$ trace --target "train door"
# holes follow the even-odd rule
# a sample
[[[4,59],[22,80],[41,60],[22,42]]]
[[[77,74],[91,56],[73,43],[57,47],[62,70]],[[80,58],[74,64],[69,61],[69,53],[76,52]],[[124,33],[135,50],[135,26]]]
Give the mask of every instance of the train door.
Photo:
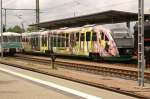
[[[35,39],[34,37],[35,43],[35,49],[36,51],[40,51],[40,40],[39,35],[35,35]]]
[[[67,54],[71,54],[67,51],[69,51],[69,33],[66,33],[65,36],[66,40],[65,41],[66,53]]]
[[[86,45],[85,43],[86,47],[86,51],[88,55],[90,51],[91,53],[91,32],[89,31],[87,32],[86,33]]]
[[[93,31],[91,35],[91,53],[97,53],[98,51],[97,36],[97,33]]]
[[[80,33],[80,52],[83,56],[84,55],[85,49],[85,33]]]
[[[71,54],[74,54],[74,50],[76,45],[76,39],[75,35],[77,34],[73,33],[70,33],[70,48]]]
[[[52,51],[52,44],[51,40],[52,38],[52,34],[50,32],[48,35],[48,50],[51,51]]]
[[[76,43],[75,50],[74,54],[78,55],[79,54],[80,46],[80,36],[78,31],[77,33],[76,31],[75,38]]]
[[[112,55],[108,52],[110,52],[109,48],[111,48],[108,46],[111,46],[107,43],[109,43],[109,39],[108,38],[105,34],[104,32],[100,32],[100,37],[99,41],[101,50],[101,56],[108,56]]]
[[[47,50],[48,50],[48,43],[47,45],[48,41],[47,37],[48,39],[47,35],[41,35],[41,51],[44,52]]]

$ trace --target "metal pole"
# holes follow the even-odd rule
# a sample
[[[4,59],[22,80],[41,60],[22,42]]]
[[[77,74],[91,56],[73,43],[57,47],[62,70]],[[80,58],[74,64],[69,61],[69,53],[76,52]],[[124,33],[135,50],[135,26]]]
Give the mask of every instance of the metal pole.
[[[3,15],[2,10],[2,0],[1,1],[0,7],[1,5],[0,9],[1,13],[1,60],[3,57],[3,33],[2,35],[3,31],[3,17],[2,13]]]
[[[6,11],[8,10],[4,9],[5,13],[5,30],[7,26],[7,22]]]
[[[144,0],[139,0],[138,3],[138,7],[139,5],[138,10],[138,80],[139,86],[143,87],[144,85],[144,70],[145,66],[144,51]]]
[[[36,19],[37,29],[39,29],[40,16],[40,14],[39,16],[40,12],[39,9],[40,11],[39,4],[39,0],[36,0]]]

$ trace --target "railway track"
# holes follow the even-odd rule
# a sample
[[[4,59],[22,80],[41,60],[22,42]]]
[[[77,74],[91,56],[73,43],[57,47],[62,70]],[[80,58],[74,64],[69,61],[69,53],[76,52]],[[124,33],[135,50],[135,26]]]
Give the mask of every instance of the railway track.
[[[140,99],[150,99],[150,97],[143,94],[139,94],[137,91],[137,93],[133,91],[127,90],[117,87],[113,87],[113,86],[111,87],[106,85],[91,81],[85,80],[78,78],[74,78],[70,76],[64,75],[57,73],[50,72],[42,70],[41,69],[27,66],[24,66],[24,64],[20,64],[16,63],[8,62],[9,58],[8,59],[5,63],[5,61],[0,61],[0,63],[7,65],[13,66],[15,67],[24,69],[29,70],[31,71],[40,73],[56,77],[63,79],[64,79],[76,82],[81,83],[92,86],[99,88],[100,88],[112,91],[123,94],[139,98]],[[32,57],[32,59],[30,56],[30,59],[28,55],[28,57],[26,56],[17,56],[13,58],[14,62],[16,57],[16,61],[28,62],[28,60],[30,64],[32,61],[33,65],[34,63],[37,64],[38,62],[39,66],[41,63],[41,67],[44,63],[45,65],[45,66],[50,64],[50,59],[44,59]],[[65,62],[59,62],[59,64],[56,66],[58,66],[62,67],[59,65],[61,63],[66,66],[63,67],[64,68],[68,68],[68,65],[71,65],[69,64],[67,65],[63,64]],[[86,71],[86,69],[83,69],[83,71]],[[71,67],[74,69],[78,69],[77,70],[79,69]],[[82,69],[80,68],[79,68],[80,70]],[[59,61],[55,61],[57,62]],[[91,70],[90,72],[92,72]],[[115,77],[115,74],[114,75]]]
[[[55,64],[57,67],[71,69],[81,71],[97,74],[110,76],[122,78],[126,79],[137,80],[138,70],[134,68],[125,67],[117,66],[112,66],[110,65],[109,67],[104,65],[99,65],[82,63],[74,62],[70,62],[59,60],[57,60],[56,59]],[[51,62],[50,59],[42,58],[33,57],[24,55],[16,55],[15,57],[16,59],[20,59],[25,60],[32,61],[48,65],[52,63]],[[146,82],[150,83],[150,72],[147,71],[146,70],[144,75],[145,77],[145,82]]]

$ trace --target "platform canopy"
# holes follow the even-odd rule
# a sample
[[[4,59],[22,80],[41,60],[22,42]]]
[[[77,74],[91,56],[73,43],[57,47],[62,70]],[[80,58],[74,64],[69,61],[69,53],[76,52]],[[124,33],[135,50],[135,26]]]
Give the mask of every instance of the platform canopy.
[[[39,26],[40,28],[53,29],[63,27],[72,27],[81,26],[89,24],[100,24],[115,23],[128,22],[133,21],[137,21],[138,19],[138,13],[126,12],[122,11],[110,10],[109,11],[105,11],[103,12],[97,13],[86,15],[74,17],[63,19],[56,20],[44,22],[39,23]],[[150,14],[145,14],[145,19],[150,19]],[[38,26],[38,24],[33,24],[29,26],[36,26],[34,27]]]

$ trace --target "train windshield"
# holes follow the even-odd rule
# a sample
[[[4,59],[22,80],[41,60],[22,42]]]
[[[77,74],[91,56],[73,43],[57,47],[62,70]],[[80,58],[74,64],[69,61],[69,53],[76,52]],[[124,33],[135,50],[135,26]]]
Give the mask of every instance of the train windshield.
[[[5,41],[3,42],[20,42],[20,36],[4,36],[3,40]]]

